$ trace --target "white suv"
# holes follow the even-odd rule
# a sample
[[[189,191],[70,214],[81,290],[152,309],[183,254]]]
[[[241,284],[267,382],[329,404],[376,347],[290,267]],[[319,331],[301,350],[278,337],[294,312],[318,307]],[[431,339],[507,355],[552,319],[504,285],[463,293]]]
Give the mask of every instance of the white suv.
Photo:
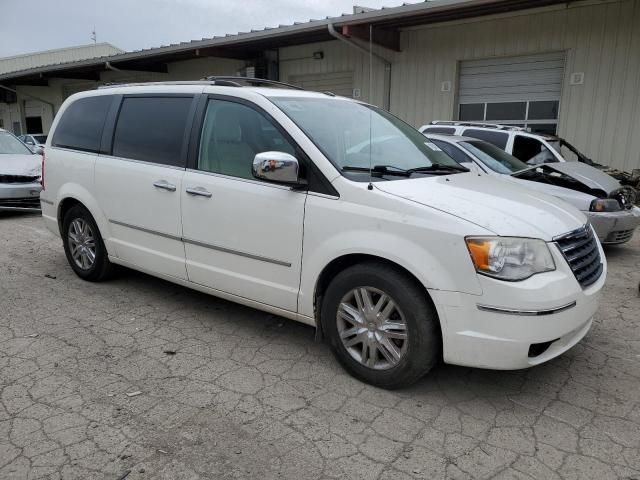
[[[582,212],[543,194],[523,190],[502,180],[468,172],[417,131],[381,109],[343,98],[287,88],[241,87],[241,82],[211,80],[206,82],[118,86],[72,95],[60,108],[47,143],[42,203],[43,217],[49,229],[61,235],[69,263],[80,278],[93,281],[104,279],[118,263],[201,291],[316,326],[329,341],[340,362],[357,378],[389,389],[416,381],[442,357],[448,363],[499,369],[519,369],[545,362],[575,345],[589,331],[606,274],[606,262],[600,245]]]

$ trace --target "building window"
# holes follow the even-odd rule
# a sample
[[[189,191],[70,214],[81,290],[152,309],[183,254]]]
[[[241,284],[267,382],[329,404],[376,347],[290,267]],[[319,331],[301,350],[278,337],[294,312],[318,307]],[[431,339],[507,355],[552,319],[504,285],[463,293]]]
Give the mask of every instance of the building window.
[[[495,123],[523,127],[537,133],[546,133],[555,134],[557,130],[559,101],[524,101],[520,102],[495,102],[460,104],[459,109],[459,120]]]

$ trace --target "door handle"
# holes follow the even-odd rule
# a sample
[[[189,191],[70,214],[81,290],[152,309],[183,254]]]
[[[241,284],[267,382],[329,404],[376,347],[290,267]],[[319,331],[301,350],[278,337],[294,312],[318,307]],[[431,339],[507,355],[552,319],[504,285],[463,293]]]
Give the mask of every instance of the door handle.
[[[168,190],[166,191],[175,192],[176,190],[176,186],[167,182],[168,181],[162,180],[161,181],[157,181],[153,183],[153,186],[159,189]]]
[[[194,196],[202,196],[207,198],[211,198],[212,197],[212,193],[201,187],[197,187],[193,188],[190,187],[186,188],[186,193],[187,193]]]

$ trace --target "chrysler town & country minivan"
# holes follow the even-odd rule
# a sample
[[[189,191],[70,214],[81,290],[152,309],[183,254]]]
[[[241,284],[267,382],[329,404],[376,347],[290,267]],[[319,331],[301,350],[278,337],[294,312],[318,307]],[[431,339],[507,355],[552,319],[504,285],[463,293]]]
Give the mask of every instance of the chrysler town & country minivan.
[[[118,264],[233,301],[315,326],[329,342],[341,364],[354,376],[381,387],[395,388],[418,380],[441,358],[447,363],[495,369],[518,369],[540,364],[571,348],[589,331],[606,274],[606,263],[600,244],[582,213],[554,198],[465,170],[416,130],[381,109],[345,98],[290,88],[244,87],[239,81],[215,81],[116,86],[71,95],[60,108],[47,141],[41,200],[44,219],[49,229],[62,236],[66,256],[75,274],[88,281],[103,280]]]

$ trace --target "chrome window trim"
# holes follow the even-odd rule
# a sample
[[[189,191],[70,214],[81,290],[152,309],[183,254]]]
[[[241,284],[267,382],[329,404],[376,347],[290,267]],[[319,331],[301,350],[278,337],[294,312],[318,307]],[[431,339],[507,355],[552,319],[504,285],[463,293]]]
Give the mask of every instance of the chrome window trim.
[[[201,174],[220,178],[248,183],[256,185],[262,186],[284,190],[307,194],[307,190],[301,190],[295,189],[290,186],[265,181],[256,179],[250,179],[241,177],[237,177],[216,172],[212,172],[203,170],[193,169],[187,168],[186,171],[192,173]]]
[[[98,157],[103,158],[107,158],[117,160],[145,165],[160,167],[167,168],[175,170],[180,170],[184,171],[186,167],[180,166],[170,165],[141,160],[133,159],[106,154],[94,154]]]
[[[211,244],[190,239],[175,235],[165,233],[115,220],[109,219],[110,223],[132,229],[174,240],[201,247],[219,251],[255,260],[278,265],[290,268],[293,265],[289,262],[262,256],[246,252],[235,250]]]
[[[542,316],[556,314],[570,309],[576,306],[576,300],[565,305],[558,307],[548,309],[536,310],[526,310],[514,309],[478,304],[477,305],[478,310],[495,313],[515,315],[520,316]]]

